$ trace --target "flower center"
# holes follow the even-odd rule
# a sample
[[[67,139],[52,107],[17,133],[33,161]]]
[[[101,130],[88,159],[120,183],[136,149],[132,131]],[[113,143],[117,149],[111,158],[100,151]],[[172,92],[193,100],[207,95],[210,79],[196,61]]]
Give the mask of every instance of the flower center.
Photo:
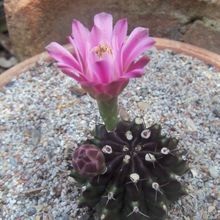
[[[101,58],[103,57],[105,53],[112,54],[112,49],[106,44],[100,44],[94,48],[94,50],[98,57]]]

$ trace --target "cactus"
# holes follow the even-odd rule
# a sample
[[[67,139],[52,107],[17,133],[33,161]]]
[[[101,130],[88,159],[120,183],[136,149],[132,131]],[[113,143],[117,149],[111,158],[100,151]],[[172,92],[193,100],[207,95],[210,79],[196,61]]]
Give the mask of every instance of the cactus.
[[[136,118],[133,122],[126,121],[122,121],[118,123],[115,131],[107,131],[104,125],[97,125],[94,132],[94,139],[86,141],[90,144],[97,146],[103,153],[105,159],[106,169],[104,173],[94,176],[86,177],[78,174],[79,172],[71,173],[74,178],[83,184],[82,191],[82,195],[79,202],[79,206],[86,206],[93,209],[98,219],[105,220],[160,220],[165,218],[167,214],[167,207],[173,202],[186,193],[181,185],[179,181],[179,176],[183,175],[188,169],[186,162],[181,156],[177,148],[178,141],[174,138],[169,138],[165,136],[161,135],[161,129],[160,125],[154,125],[149,128],[146,128],[142,119]]]

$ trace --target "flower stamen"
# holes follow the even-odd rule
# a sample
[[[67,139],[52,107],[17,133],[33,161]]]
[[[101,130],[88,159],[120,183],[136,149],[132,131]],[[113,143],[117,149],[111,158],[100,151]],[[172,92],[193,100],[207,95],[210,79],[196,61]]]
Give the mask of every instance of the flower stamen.
[[[103,58],[104,54],[107,54],[105,53],[112,55],[112,49],[106,44],[100,44],[94,48],[95,53],[96,53],[99,58]]]

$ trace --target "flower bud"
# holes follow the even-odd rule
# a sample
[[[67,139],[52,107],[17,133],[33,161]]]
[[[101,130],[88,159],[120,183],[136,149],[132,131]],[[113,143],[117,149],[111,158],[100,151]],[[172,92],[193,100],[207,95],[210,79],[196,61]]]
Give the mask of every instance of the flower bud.
[[[77,148],[73,155],[72,160],[72,162],[73,166],[78,173],[83,176],[96,176],[103,173],[104,172],[106,168],[105,164],[105,160],[104,156],[102,152],[99,148],[94,145],[90,144],[84,144]]]

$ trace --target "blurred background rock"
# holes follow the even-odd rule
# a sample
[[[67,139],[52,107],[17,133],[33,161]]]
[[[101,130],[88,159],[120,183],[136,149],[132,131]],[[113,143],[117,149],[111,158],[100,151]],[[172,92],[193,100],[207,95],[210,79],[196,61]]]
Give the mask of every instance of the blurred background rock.
[[[115,19],[127,17],[129,21],[129,28],[130,30],[137,26],[146,26],[150,28],[150,32],[151,36],[162,37],[187,42],[220,54],[220,0],[126,0],[61,0],[57,1],[51,0],[5,0],[4,2],[0,0],[1,11],[0,12],[0,71],[4,70],[12,66],[18,61],[15,59],[22,60],[44,51],[44,47],[51,41],[57,41],[61,43],[67,43],[66,36],[70,34],[71,28],[71,22],[74,17],[81,21],[87,26],[91,26],[94,14],[103,11],[112,13]]]
[[[17,63],[17,60],[13,54],[14,54],[12,50],[11,44],[8,33],[5,16],[3,2],[3,0],[0,0],[0,73],[3,72],[9,68],[13,66]]]

